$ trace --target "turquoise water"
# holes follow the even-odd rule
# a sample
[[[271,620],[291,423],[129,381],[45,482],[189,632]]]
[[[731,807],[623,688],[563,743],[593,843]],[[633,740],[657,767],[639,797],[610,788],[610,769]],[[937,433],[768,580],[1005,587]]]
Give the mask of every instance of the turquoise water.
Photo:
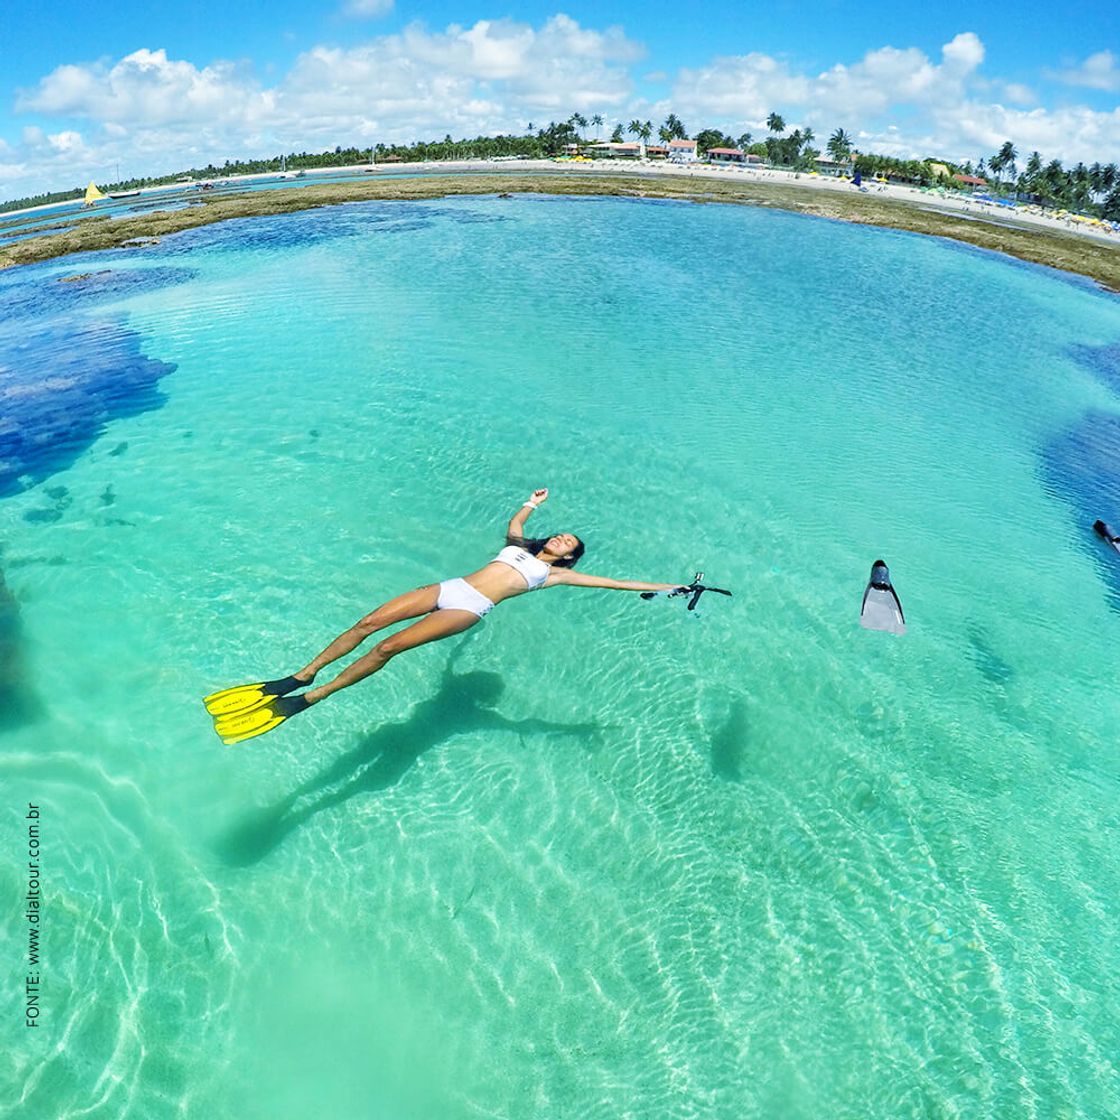
[[[746,209],[610,200],[476,198],[429,204],[371,203],[192,230],[144,250],[98,254],[0,274],[0,789],[0,951],[4,1015],[0,1092],[13,1117],[193,1118],[1102,1117],[1120,1113],[1116,700],[1120,563],[1088,530],[1095,516],[1120,521],[1120,303],[1082,283],[937,240]],[[699,610],[616,592],[560,589],[508,602],[468,634],[400,656],[382,673],[263,738],[224,749],[199,701],[213,688],[291,671],[385,597],[477,567],[501,546],[505,522],[531,489],[553,492],[534,524],[584,536],[586,572],[686,582],[697,569],[736,594]],[[27,804],[40,811],[43,987],[39,1026],[25,1029]],[[898,639],[860,629],[857,608],[872,560],[889,562],[911,631]]]

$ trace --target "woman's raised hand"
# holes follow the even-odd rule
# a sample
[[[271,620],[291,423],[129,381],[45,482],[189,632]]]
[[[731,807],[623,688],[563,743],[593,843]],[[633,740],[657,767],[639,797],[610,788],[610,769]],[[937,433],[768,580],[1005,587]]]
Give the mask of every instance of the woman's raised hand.
[[[534,491],[529,500],[536,505],[539,505],[547,500],[549,493],[548,488],[542,488]]]

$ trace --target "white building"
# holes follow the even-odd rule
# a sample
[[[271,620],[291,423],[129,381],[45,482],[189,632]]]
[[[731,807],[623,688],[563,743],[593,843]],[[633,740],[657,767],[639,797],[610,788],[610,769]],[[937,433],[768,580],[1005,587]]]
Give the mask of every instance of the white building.
[[[668,158],[670,162],[683,163],[689,163],[697,160],[697,145],[695,140],[671,139],[668,145],[669,153]]]

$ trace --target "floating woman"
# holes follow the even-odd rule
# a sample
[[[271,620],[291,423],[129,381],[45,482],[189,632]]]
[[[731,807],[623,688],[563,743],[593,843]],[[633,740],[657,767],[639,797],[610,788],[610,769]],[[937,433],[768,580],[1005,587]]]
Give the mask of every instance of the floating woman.
[[[304,667],[289,677],[226,689],[205,697],[206,710],[214,717],[216,733],[229,745],[266,733],[305,709],[381,670],[394,657],[407,650],[463,632],[476,624],[500,602],[530,591],[562,585],[651,592],[685,591],[684,585],[610,579],[572,571],[572,567],[584,553],[584,543],[570,532],[539,539],[526,539],[522,533],[527,519],[548,497],[548,489],[538,489],[523,504],[509,522],[506,546],[486,565],[470,575],[420,587],[382,604],[338,637]],[[308,688],[321,669],[354,650],[371,635],[393,624],[415,618],[420,620],[383,639],[324,686]],[[291,696],[304,687],[307,691]]]

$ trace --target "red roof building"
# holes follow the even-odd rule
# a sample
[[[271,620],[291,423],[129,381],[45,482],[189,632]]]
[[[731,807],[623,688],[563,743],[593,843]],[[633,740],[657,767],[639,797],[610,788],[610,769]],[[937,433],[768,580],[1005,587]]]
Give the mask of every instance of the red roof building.
[[[679,162],[691,162],[697,158],[697,146],[695,140],[681,139],[671,139],[668,144],[670,161]]]

